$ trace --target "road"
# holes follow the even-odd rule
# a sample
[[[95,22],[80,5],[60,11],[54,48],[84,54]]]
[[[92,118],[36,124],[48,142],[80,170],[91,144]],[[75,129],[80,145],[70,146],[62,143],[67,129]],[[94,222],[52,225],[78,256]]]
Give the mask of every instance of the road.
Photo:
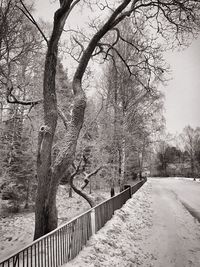
[[[190,267],[188,266],[196,267],[200,267],[200,223],[199,225],[200,217],[200,183],[186,180],[170,178],[164,179],[150,178],[148,183],[151,185],[151,208],[153,212],[152,217],[152,226],[150,229],[142,250],[149,254],[147,255],[152,255],[152,263],[147,262],[141,265],[143,266],[164,267]]]

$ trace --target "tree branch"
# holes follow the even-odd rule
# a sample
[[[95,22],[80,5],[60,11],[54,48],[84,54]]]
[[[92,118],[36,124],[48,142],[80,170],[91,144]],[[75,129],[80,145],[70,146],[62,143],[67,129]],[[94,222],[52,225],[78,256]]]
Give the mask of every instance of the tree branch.
[[[102,168],[102,167],[103,166],[99,167],[95,170],[92,172],[88,174],[85,172],[84,175],[85,173],[84,183],[81,187],[81,190],[84,190],[90,181],[90,178],[94,175],[98,173]]]
[[[68,123],[69,123],[65,115],[59,107],[56,109],[58,110],[58,114],[61,119],[62,120],[66,130],[68,130]]]
[[[81,138],[85,136],[94,122],[96,121],[101,112],[103,108],[103,96],[102,98],[101,107],[100,108],[93,120],[92,120],[86,128],[86,129],[82,135],[81,134]]]
[[[71,175],[70,178],[70,185],[73,190],[79,195],[83,197],[89,204],[92,208],[95,204],[93,200],[93,199],[84,192],[83,193],[84,188],[88,185],[89,182],[91,177],[96,174],[102,169],[102,166],[101,166],[97,168],[93,171],[89,173],[84,172],[85,177],[84,178],[84,183],[79,190],[74,184],[74,177],[80,173],[80,169],[83,159],[84,161],[84,163],[81,172],[84,170],[85,170],[85,166],[87,162],[87,160],[84,155],[80,158],[80,159],[77,166],[73,163],[72,165],[75,170]]]
[[[32,101],[26,101],[17,99],[12,93],[13,89],[13,86],[9,87],[11,88],[7,88],[7,92],[6,97],[8,103],[14,104],[18,104],[28,106],[32,106],[32,107],[38,104],[39,104],[43,103],[43,99]]]
[[[36,27],[39,31],[42,36],[47,44],[48,46],[48,40],[43,32],[37,23],[34,18],[25,5],[22,0],[20,0],[20,2],[22,5],[24,9],[24,11],[21,7],[17,6],[22,12]]]
[[[76,187],[73,182],[73,178],[70,177],[70,185],[73,190],[79,195],[81,196],[89,203],[90,207],[94,207],[95,205],[95,203],[93,199],[84,192]]]
[[[92,198],[86,194],[86,193],[79,189],[74,185],[74,177],[78,174],[82,160],[82,156],[79,162],[78,166],[74,166],[76,165],[74,163],[73,166],[75,169],[74,173],[72,173],[72,175],[70,177],[70,185],[73,190],[79,195],[81,196],[89,203],[90,207],[94,207],[95,205],[95,204]]]
[[[113,23],[118,15],[126,8],[131,1],[132,0],[124,0],[116,9],[112,14],[107,21],[93,37],[89,43],[82,56],[80,60],[80,62],[75,73],[73,81],[74,87],[73,85],[74,94],[76,95],[78,89],[76,85],[77,81],[81,82],[83,75],[86,69],[91,56],[93,53],[97,45],[100,40],[109,30],[113,28]]]

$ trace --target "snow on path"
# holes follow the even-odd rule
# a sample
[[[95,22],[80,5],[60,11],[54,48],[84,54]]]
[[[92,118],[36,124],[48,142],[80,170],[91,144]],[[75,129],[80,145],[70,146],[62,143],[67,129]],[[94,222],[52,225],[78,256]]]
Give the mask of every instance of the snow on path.
[[[63,266],[66,267],[75,266],[86,267],[116,266],[123,267],[134,267],[138,266],[147,267],[200,267],[200,225],[183,206],[174,192],[169,189],[168,183],[158,179],[149,179],[149,181],[123,206],[121,210],[116,211],[112,219],[95,235],[90,239],[87,245],[74,260]]]
[[[183,199],[181,187],[185,187],[182,182],[178,183],[172,179],[161,180],[153,179],[150,182],[152,186],[152,209],[154,210],[153,217],[153,222],[149,238],[145,243],[144,249],[148,250],[153,255],[155,260],[152,266],[157,267],[165,266],[186,267],[192,266],[199,267],[200,265],[200,225],[183,206],[178,197],[180,194]],[[194,183],[193,187],[197,185]]]
[[[173,192],[176,196],[185,206],[188,210],[194,212],[194,213],[199,221],[200,221],[200,182],[198,181],[193,181],[193,179],[185,178],[175,178],[177,179],[172,178],[168,178],[166,179],[158,180],[167,190]],[[154,181],[158,181],[155,179],[151,180]]]

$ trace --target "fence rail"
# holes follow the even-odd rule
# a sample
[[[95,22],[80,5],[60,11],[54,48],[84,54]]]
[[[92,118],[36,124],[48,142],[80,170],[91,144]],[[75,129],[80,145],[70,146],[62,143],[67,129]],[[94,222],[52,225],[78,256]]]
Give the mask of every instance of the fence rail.
[[[105,201],[61,226],[44,236],[34,241],[23,249],[0,262],[0,267],[55,267],[60,266],[76,257],[91,236],[104,226],[107,221],[110,220],[115,210],[120,209],[127,200],[146,182],[146,178],[133,186],[126,189],[117,195]]]
[[[112,215],[113,215],[115,210],[120,209],[123,205],[130,197],[130,189],[128,188],[119,194],[101,203],[94,208],[95,212],[95,233],[103,227],[107,221],[111,219]]]

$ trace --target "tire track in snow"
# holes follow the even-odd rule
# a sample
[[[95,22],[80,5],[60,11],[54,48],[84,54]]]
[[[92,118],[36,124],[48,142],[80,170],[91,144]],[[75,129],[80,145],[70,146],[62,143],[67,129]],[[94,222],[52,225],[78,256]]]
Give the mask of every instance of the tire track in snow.
[[[187,211],[200,223],[200,212],[197,211],[188,204],[186,202],[182,201],[181,202]]]

